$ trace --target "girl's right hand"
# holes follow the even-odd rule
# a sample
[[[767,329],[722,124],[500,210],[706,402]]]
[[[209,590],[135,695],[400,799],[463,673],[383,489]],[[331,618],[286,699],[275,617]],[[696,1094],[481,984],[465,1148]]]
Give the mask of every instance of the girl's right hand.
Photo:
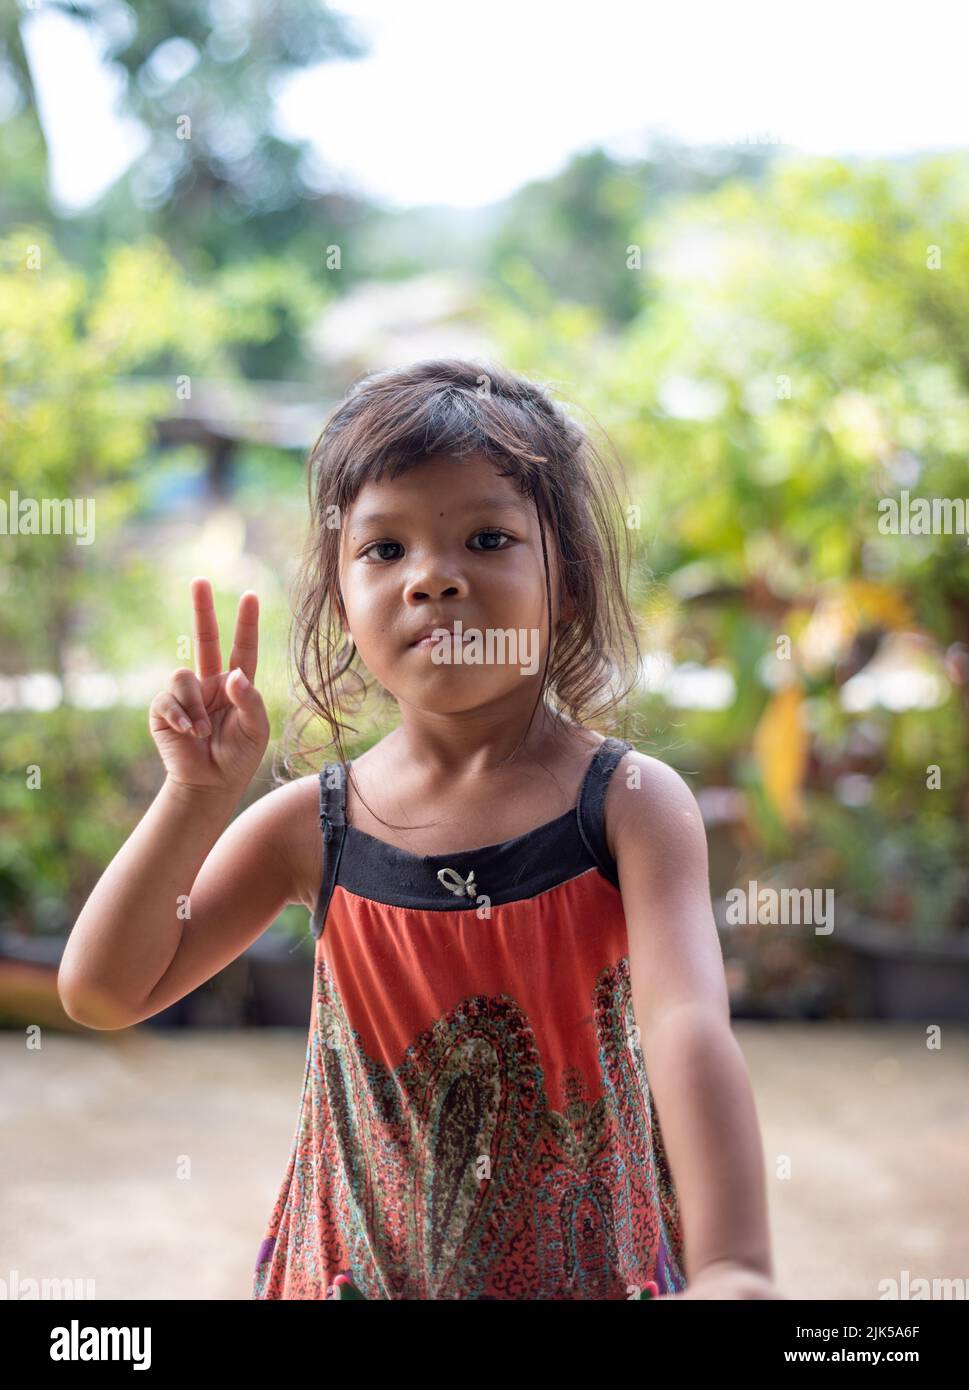
[[[149,728],[170,779],[192,790],[224,790],[239,793],[246,787],[259,766],[269,740],[270,725],[263,701],[253,684],[258,652],[258,596],[252,590],[244,592],[238,604],[236,628],[228,671],[223,671],[218,629],[211,586],[206,578],[192,580],[193,628],[197,673],[181,667],[171,675],[167,689],[156,694],[149,708]]]

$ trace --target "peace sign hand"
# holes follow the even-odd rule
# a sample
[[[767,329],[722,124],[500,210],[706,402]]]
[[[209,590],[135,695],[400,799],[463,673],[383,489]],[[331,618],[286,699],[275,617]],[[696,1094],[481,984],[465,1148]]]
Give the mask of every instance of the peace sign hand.
[[[258,595],[249,589],[239,599],[234,641],[227,671],[223,671],[218,628],[211,587],[207,578],[195,578],[191,584],[193,603],[193,633],[197,673],[181,667],[170,676],[168,688],[155,696],[149,709],[149,728],[170,779],[193,790],[224,790],[239,793],[247,786],[262,760],[271,732],[263,700],[253,685],[258,655]]]

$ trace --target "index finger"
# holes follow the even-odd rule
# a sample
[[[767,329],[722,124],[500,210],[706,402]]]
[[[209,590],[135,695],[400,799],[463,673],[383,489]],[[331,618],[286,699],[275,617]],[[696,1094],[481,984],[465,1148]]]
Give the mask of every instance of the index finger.
[[[193,603],[193,632],[196,662],[196,673],[200,679],[220,674],[222,665],[218,626],[210,581],[204,578],[195,578],[191,584]]]
[[[254,681],[258,656],[258,627],[259,605],[258,595],[253,591],[249,590],[244,592],[239,601],[234,639],[230,658],[229,669],[240,667],[250,681]]]

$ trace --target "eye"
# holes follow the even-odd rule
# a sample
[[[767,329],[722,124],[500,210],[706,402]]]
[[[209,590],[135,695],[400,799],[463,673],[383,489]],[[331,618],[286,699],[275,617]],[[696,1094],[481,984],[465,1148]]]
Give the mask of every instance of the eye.
[[[377,551],[384,547],[401,547],[399,542],[385,540],[372,542],[360,553],[361,558],[369,556],[372,551]],[[472,539],[476,539],[482,536],[489,537],[496,537],[501,541],[511,541],[512,537],[503,531],[495,529],[486,529],[476,533]],[[495,551],[507,548],[504,544],[483,546],[484,551]],[[393,556],[377,555],[375,559],[379,562],[388,562],[397,557]]]
[[[376,541],[367,546],[361,553],[361,558],[369,555],[371,551],[375,550],[381,547],[398,545],[401,543],[390,541]],[[394,557],[385,557],[381,556],[377,559],[389,559]]]
[[[506,533],[502,531],[493,529],[479,531],[474,538],[475,539],[479,536],[487,536],[498,537],[510,541],[512,538]],[[497,545],[495,546],[487,546],[483,548],[486,550],[497,550],[507,548],[503,546]]]

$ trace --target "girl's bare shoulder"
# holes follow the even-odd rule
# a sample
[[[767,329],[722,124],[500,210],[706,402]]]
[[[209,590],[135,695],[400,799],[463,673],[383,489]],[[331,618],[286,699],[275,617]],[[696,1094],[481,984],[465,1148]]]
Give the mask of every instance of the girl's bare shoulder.
[[[676,857],[685,841],[696,838],[696,832],[703,833],[702,815],[694,794],[681,774],[661,759],[630,748],[621,758],[610,780],[604,806],[607,842],[616,862],[627,845],[638,856],[648,854],[669,860]]]
[[[312,912],[315,908],[323,871],[323,848],[319,813],[320,809],[320,772],[313,772],[286,782],[268,795],[278,797],[277,811],[289,851],[300,902]],[[384,740],[353,761],[354,773],[361,765],[372,763]]]
[[[314,910],[323,868],[323,856],[319,812],[320,790],[320,776],[318,771],[292,779],[266,794],[276,802],[276,813],[280,821],[280,829],[288,850],[299,903],[310,911]]]

